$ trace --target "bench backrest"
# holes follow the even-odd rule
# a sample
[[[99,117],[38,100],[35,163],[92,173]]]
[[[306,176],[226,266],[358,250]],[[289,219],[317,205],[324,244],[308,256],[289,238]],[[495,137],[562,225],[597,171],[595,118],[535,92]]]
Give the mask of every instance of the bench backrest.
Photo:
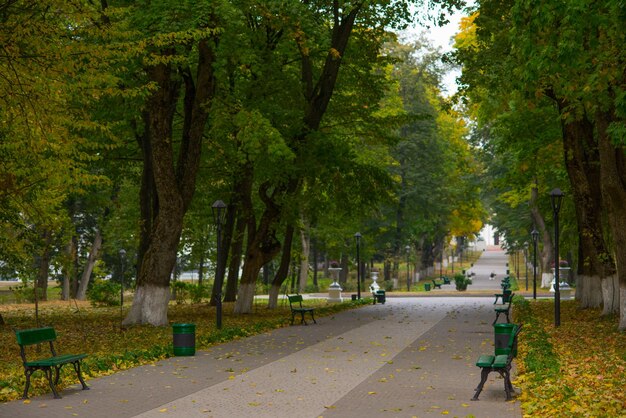
[[[508,352],[510,357],[516,357],[517,355],[517,342],[518,336],[521,331],[523,324],[522,326],[521,324],[516,326],[515,330],[511,336],[509,340],[508,348]]]
[[[301,308],[303,299],[302,295],[287,295],[287,296],[289,300],[290,306],[294,303],[298,303]]]
[[[56,333],[53,327],[46,327],[44,328],[35,328],[31,329],[19,330],[15,331],[18,344],[21,346],[27,346],[47,342],[56,341]]]

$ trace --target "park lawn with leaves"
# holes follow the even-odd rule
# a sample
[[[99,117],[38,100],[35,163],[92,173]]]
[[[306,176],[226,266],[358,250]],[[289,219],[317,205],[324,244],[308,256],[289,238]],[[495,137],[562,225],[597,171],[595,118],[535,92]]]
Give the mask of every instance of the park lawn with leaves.
[[[549,301],[518,301],[515,306],[516,320],[525,324],[520,337],[517,375],[516,384],[522,388],[521,401],[524,416],[543,417],[613,417],[622,416],[626,410],[626,372],[626,335],[617,330],[617,320],[615,316],[600,316],[600,311],[593,309],[580,310],[574,300],[561,302],[561,324],[559,328],[554,327],[554,304]]]
[[[134,326],[123,329],[120,325],[120,308],[91,307],[87,302],[41,302],[39,310],[39,326],[53,326],[57,332],[56,354],[74,353],[87,353],[88,357],[83,362],[83,374],[87,380],[173,356],[172,327]],[[288,326],[291,317],[288,304],[279,302],[278,309],[267,310],[267,301],[259,300],[255,305],[255,312],[250,315],[232,315],[232,303],[223,303],[223,330],[217,330],[215,325],[216,309],[206,304],[171,304],[168,313],[169,323],[194,323],[196,327],[196,349],[205,349],[212,345],[282,327]],[[0,305],[0,311],[6,324],[0,328],[0,403],[20,398],[24,389],[25,379],[18,346],[13,329],[36,328],[34,305]],[[364,299],[336,304],[328,304],[325,299],[307,299],[304,304],[316,308],[316,317],[321,317],[370,303],[371,299]],[[51,392],[42,372],[36,372],[31,379],[30,397]],[[70,366],[62,367],[59,388],[77,383],[75,373]],[[48,347],[41,345],[39,352],[26,353],[28,359],[48,357]]]

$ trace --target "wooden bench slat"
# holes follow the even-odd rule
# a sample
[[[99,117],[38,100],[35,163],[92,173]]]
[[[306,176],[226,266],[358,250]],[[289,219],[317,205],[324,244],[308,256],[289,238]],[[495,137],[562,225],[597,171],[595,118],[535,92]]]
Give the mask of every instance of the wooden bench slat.
[[[87,357],[87,354],[79,354],[77,355],[71,354],[62,355],[33,361],[28,361],[25,365],[29,367],[47,367],[60,365],[70,363]]]
[[[493,364],[495,356],[493,355],[481,355],[477,361],[475,366],[482,367],[489,367]]]

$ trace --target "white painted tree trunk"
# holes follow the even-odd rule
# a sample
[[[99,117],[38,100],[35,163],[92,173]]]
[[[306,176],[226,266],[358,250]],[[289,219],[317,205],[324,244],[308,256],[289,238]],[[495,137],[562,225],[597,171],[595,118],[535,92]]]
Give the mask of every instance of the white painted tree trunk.
[[[233,312],[236,314],[243,314],[252,313],[253,304],[255,292],[255,283],[241,283],[238,290],[237,299],[235,303],[234,310]]]
[[[155,326],[163,326],[168,325],[167,313],[167,309],[170,297],[170,291],[169,287],[156,286],[149,284],[144,285],[138,285],[136,289],[132,306],[130,312],[124,320],[122,325],[139,324],[149,324]]]
[[[553,278],[554,280],[554,275],[551,273],[547,272],[543,272],[541,276],[541,288],[544,288],[549,289],[552,283]]]
[[[280,290],[280,286],[272,285],[269,290],[268,309],[273,309],[277,308],[278,304],[278,298]]]
[[[608,314],[620,312],[620,319],[621,319],[620,294],[620,289],[617,274],[605,278],[602,282],[602,288],[603,306],[604,304],[602,315],[608,315]]]
[[[576,298],[579,302],[581,308],[597,308],[603,305],[603,296],[601,287],[602,283],[600,276],[596,275],[592,276],[578,275],[576,281]]]

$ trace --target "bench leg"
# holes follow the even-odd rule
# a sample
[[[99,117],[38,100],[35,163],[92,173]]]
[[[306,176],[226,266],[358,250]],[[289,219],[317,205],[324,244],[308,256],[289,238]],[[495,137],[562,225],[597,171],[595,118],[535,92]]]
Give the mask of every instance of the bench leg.
[[[504,381],[504,387],[507,401],[512,400],[512,396],[513,388],[512,384],[510,380],[510,369],[508,366],[507,368],[502,370],[498,370],[498,372],[502,377]]]
[[[291,313],[291,320],[290,324],[293,325],[294,323],[295,317],[295,313],[293,310]]]
[[[508,310],[505,312],[506,316],[507,323],[510,323],[509,315],[509,311]]]
[[[54,382],[53,384],[52,368],[44,368],[43,370],[49,383],[49,385],[54,395],[55,400],[56,399],[60,399],[61,397],[58,393],[56,389]]]
[[[300,311],[301,319],[301,324],[308,325],[305,319],[305,313],[304,311]]]
[[[496,317],[492,324],[493,326],[497,321],[499,317],[500,313],[501,312],[496,312]]]
[[[474,397],[470,400],[474,401],[478,401],[479,400],[479,396],[483,389],[483,387],[487,380],[490,370],[489,368],[485,367],[481,368],[481,380],[479,384],[476,388]]]
[[[73,363],[72,362],[75,371],[82,386],[82,390],[88,390],[90,389],[86,384],[82,376],[81,369],[81,365],[80,360]]]
[[[314,323],[316,324],[316,321],[314,317],[314,311],[310,311],[311,317]]]
[[[55,369],[54,385],[57,386],[59,382],[60,376],[60,368],[63,366],[56,366]]]
[[[30,378],[34,370],[26,369],[25,372],[26,382],[24,392],[22,398],[23,399],[28,399],[28,393],[30,385]]]

